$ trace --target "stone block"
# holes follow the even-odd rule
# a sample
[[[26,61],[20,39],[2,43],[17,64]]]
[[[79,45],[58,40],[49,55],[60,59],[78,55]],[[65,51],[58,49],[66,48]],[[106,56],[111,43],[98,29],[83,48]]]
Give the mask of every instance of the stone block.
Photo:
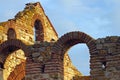
[[[33,58],[40,56],[40,53],[38,52],[34,53],[32,53],[32,57],[35,57]]]
[[[100,55],[107,55],[108,51],[107,53],[107,50],[100,50]]]
[[[37,59],[38,62],[42,62],[44,59],[45,58],[41,56],[40,55]]]
[[[113,35],[110,39],[111,42],[117,42],[119,38],[120,37],[114,36]]]
[[[96,45],[97,49],[102,49],[103,47],[103,45],[102,44],[98,44]]]
[[[116,48],[108,48],[108,53],[110,53],[115,54],[116,50]]]

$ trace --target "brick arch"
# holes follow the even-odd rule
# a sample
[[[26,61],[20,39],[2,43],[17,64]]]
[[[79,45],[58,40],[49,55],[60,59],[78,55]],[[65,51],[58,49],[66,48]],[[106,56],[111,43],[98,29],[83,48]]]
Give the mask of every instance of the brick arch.
[[[25,76],[25,62],[22,62],[22,63],[16,66],[14,70],[14,72],[13,70],[7,79],[8,80],[22,80]]]
[[[2,59],[1,60],[3,61],[1,61],[4,66],[4,64],[6,59],[9,55],[11,52],[8,52],[6,55],[5,51],[6,53],[8,48],[12,48],[13,50],[13,52],[19,49],[22,49],[24,52],[26,57],[27,55],[28,57],[28,54],[30,50],[28,50],[28,48],[21,40],[15,39],[11,39],[9,40],[8,40],[4,42],[0,45],[0,55],[2,56],[0,56]],[[25,76],[25,61],[23,61],[23,62],[15,67],[14,71],[11,72],[7,80],[22,80]]]
[[[35,27],[35,25],[36,21],[40,21],[38,22],[42,25],[41,26],[38,30],[37,32],[38,34],[37,40],[35,41],[43,41],[44,39],[44,29],[45,31],[44,26],[44,21],[43,17],[39,14],[34,14],[34,16],[33,16],[31,24],[34,29]],[[34,32],[34,31],[33,30],[33,32]],[[42,34],[42,35],[41,36],[41,34]]]
[[[78,32],[70,32],[66,34],[65,34],[60,38],[59,39],[55,44],[52,50],[52,53],[57,53],[61,55],[62,55],[62,58],[64,56],[65,52],[73,46],[79,43],[84,43],[88,46],[90,54],[90,55],[95,53],[96,48],[95,43],[95,39],[94,39],[85,33],[77,31]]]
[[[90,69],[90,74],[94,74],[92,73],[93,69],[95,69],[97,65],[94,65],[95,62],[92,61],[94,61],[94,57],[97,53],[96,44],[96,40],[91,37],[85,33],[77,31],[73,32],[70,32],[64,35],[60,38],[58,40],[54,45],[51,52],[52,53],[51,56],[51,62],[46,63],[46,66],[51,66],[50,70],[49,68],[47,69],[46,67],[45,72],[50,72],[54,74],[56,73],[60,73],[63,77],[64,75],[64,60],[63,62],[64,58],[64,54],[73,46],[80,43],[85,43],[88,47],[90,55],[90,67],[91,71]]]
[[[15,39],[10,39],[12,40],[8,40],[4,42],[0,45],[0,54],[2,59],[1,60],[3,61],[1,61],[4,65],[5,60],[10,53],[4,54],[4,52],[6,52],[9,48],[13,50],[14,51],[19,50],[17,49],[21,49],[25,52],[25,56],[28,56],[29,54],[30,49],[29,51],[27,47],[21,40]]]

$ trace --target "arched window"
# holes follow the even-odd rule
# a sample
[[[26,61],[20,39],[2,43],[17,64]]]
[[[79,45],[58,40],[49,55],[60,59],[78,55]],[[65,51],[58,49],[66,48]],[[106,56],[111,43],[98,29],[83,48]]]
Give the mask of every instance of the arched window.
[[[92,37],[89,36],[90,36],[82,32],[80,32],[78,31],[78,32],[70,32],[63,35],[61,38],[60,37],[56,44],[55,44],[55,46],[54,46],[53,50],[52,50],[53,56],[56,56],[56,54],[55,53],[60,54],[60,56],[58,57],[61,61],[63,61],[63,64],[62,65],[63,65],[63,67],[61,67],[61,69],[64,69],[64,70],[60,70],[61,72],[65,73],[64,62],[66,62],[64,61],[65,60],[64,57],[65,57],[66,52],[68,52],[71,47],[75,46],[75,45],[80,43],[81,44],[82,43],[86,44],[88,48],[87,51],[89,51],[89,52],[87,52],[88,53],[87,56],[89,57],[87,58],[87,63],[84,61],[82,60],[79,61],[81,65],[81,63],[85,63],[85,66],[86,64],[89,64],[88,66],[90,65],[90,69],[89,69],[89,67],[88,67],[88,72],[89,72],[89,70],[90,70],[90,75],[91,75],[91,73],[94,68],[96,70],[96,65],[95,66],[91,66],[91,65],[93,65],[95,62],[94,63],[91,61],[92,60],[92,57],[91,56],[93,56],[93,54],[97,54],[97,51],[96,52],[95,39],[92,38]],[[86,54],[86,52],[85,52],[86,50],[84,50],[83,52],[81,51],[80,52],[82,52],[83,54]],[[64,74],[62,74],[64,76],[64,80],[66,78],[66,76],[64,76]],[[56,61],[56,58],[54,59],[54,57],[53,58],[54,61]],[[86,74],[89,75],[89,73],[84,73]],[[76,50],[77,51],[76,53],[78,52],[78,50]],[[72,78],[75,76],[73,75]],[[86,55],[85,55],[85,58],[86,58]],[[70,71],[73,71],[73,70],[70,70]],[[78,54],[77,56],[79,56]],[[67,66],[69,65],[67,64]],[[77,75],[75,75],[76,77]],[[82,48],[85,49],[85,48]],[[83,50],[81,49],[81,50]],[[89,60],[88,59],[89,58]],[[78,59],[77,60],[78,61]],[[56,70],[56,71],[58,71]],[[67,80],[69,80],[67,79]],[[75,59],[75,58],[74,58]],[[90,62],[90,63],[89,63]],[[58,64],[59,65],[59,64]],[[59,67],[58,67],[59,68]],[[63,72],[64,71],[64,72]],[[79,75],[78,75],[79,76]],[[89,77],[89,76],[88,76]]]
[[[5,68],[3,66],[3,64],[4,63],[0,62],[0,69],[1,69]]]
[[[11,53],[12,52],[8,53],[10,55],[6,56],[4,64],[4,69],[3,74],[4,80],[22,80],[24,78],[25,74],[24,75],[25,71],[25,66],[23,66],[25,63],[26,59],[24,51],[21,49],[17,50],[13,50],[15,51]],[[16,72],[16,74],[13,73]],[[12,59],[13,58],[15,59]],[[21,77],[18,77],[19,76]]]
[[[13,39],[17,38],[16,37],[16,34],[14,29],[10,28],[9,28],[7,33],[8,37],[7,38],[8,40]]]
[[[33,28],[34,32],[34,41],[43,41],[44,34],[43,33],[43,27],[41,21],[37,19],[34,24],[34,30]]]

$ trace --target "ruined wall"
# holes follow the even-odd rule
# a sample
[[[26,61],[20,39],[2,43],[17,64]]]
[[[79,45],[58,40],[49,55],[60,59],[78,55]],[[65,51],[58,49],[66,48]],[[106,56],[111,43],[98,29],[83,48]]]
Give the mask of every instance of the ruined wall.
[[[96,44],[98,45],[96,45],[98,53],[95,57],[96,59],[92,61],[97,61],[94,63],[98,63],[96,64],[97,66],[95,67],[97,67],[93,74],[91,75],[97,77],[94,79],[99,80],[119,80],[120,78],[120,74],[119,76],[120,72],[120,37],[116,36],[109,36],[105,38],[101,38],[97,39]]]
[[[72,79],[75,80],[90,80],[90,76],[76,76]]]
[[[120,37],[116,36],[113,36],[104,38],[100,38],[96,40],[85,33],[78,31],[68,33],[59,38],[58,38],[57,34],[48,18],[45,14],[44,11],[41,6],[40,3],[28,3],[23,11],[22,11],[18,13],[17,14],[14,19],[9,20],[5,22],[0,23],[0,68],[1,66],[0,75],[1,73],[0,78],[4,78],[4,80],[17,80],[15,79],[22,80],[20,79],[29,80],[40,80],[38,79],[45,80],[119,80],[120,78],[120,50]],[[67,53],[68,50],[73,46],[82,43],[83,43],[87,45],[89,49],[90,57],[90,76],[85,76],[80,73],[73,65]]]
[[[0,23],[1,24],[0,27],[0,43],[5,42],[3,41],[7,40],[7,32],[6,27],[4,27],[2,26],[6,23],[4,22],[5,23]]]
[[[50,60],[51,58],[51,48],[55,42],[58,38],[57,34],[48,18],[45,14],[43,9],[40,4],[41,3],[28,3],[24,9],[24,10],[19,12],[16,14],[14,19],[11,19],[6,22],[4,22],[0,23],[0,42],[1,44],[4,42],[8,40],[14,39],[18,39],[20,40],[27,45],[31,45],[29,46],[28,46],[30,54],[31,55],[27,56],[26,65],[27,66],[23,68],[26,68],[26,75],[25,79],[33,79],[31,80],[38,79],[62,79],[63,77],[60,73],[56,74],[52,73],[47,74],[50,70],[47,68],[51,65],[50,63],[46,69],[46,62]],[[15,44],[13,47],[12,45],[13,50],[12,51],[8,49],[12,46],[7,46],[5,47],[6,51],[3,51],[4,49],[2,51],[2,53],[8,53],[10,54],[6,57],[4,65],[3,74],[4,80],[11,79],[10,75],[14,74],[15,67],[19,65],[20,65],[21,62],[19,58],[23,56],[16,53],[24,53],[19,50],[15,49],[14,50]],[[68,60],[67,63],[68,63],[71,65],[66,67],[67,66],[65,64],[65,68],[73,70],[71,73],[67,73],[65,76],[68,74],[70,78],[71,75],[71,77],[77,74],[79,74],[78,70],[73,66],[70,60]],[[34,76],[38,76],[39,74],[39,78]],[[42,69],[45,67],[46,70]],[[37,37],[36,39],[35,41],[35,37]],[[67,72],[69,71],[65,71],[65,73]],[[33,30],[37,29],[36,30],[36,31]],[[69,56],[67,55],[66,55],[67,57]],[[17,75],[16,73],[15,77]],[[3,56],[5,55],[0,55]],[[10,41],[9,43],[11,43]],[[65,63],[66,64],[66,60]],[[74,71],[74,75],[73,73]],[[24,76],[23,74],[22,76]],[[69,79],[68,77],[67,79]],[[32,45],[34,46],[31,46]],[[17,51],[14,51],[15,50]]]
[[[41,79],[46,79],[44,78],[51,79],[55,79],[60,80],[58,79],[62,80],[63,76],[61,76],[59,72],[59,74],[54,74],[48,71],[51,70],[53,68],[57,68],[55,67],[50,66],[52,65],[56,65],[54,64],[50,64],[48,65],[49,60],[51,60],[51,50],[54,45],[55,42],[50,42],[52,43],[47,42],[43,42],[41,43],[37,43],[32,46],[31,45],[32,54],[31,56],[33,57],[29,57],[26,65],[26,75],[27,75],[25,79],[26,79],[26,80],[31,78],[32,80]],[[72,78],[76,75],[78,76],[82,76],[82,75],[73,65],[67,53],[66,54],[64,60],[64,66],[63,64],[64,68],[64,80],[69,80],[74,79]],[[49,72],[49,74],[45,74],[47,73]],[[54,63],[51,61],[50,61],[50,62]],[[57,64],[56,61],[55,63]]]
[[[3,80],[3,71],[4,70],[0,69],[0,80]]]
[[[11,19],[6,22],[4,22],[0,23],[0,42],[2,43],[3,41],[7,40],[7,32],[9,28],[13,28],[15,31],[17,36],[16,37],[16,38],[21,40],[27,44],[33,44],[34,42],[34,29],[33,29],[35,26],[35,21],[38,20],[40,21],[40,24],[43,29],[40,31],[42,31],[41,35],[45,35],[43,37],[44,40],[41,40],[42,41],[46,41],[50,42],[52,39],[57,40],[57,34],[54,29],[51,23],[48,18],[45,14],[44,11],[40,5],[40,3],[33,3],[35,4],[30,3],[28,4],[26,4],[26,6],[24,10],[19,12],[16,14],[14,19]],[[42,36],[38,37],[41,38],[41,37]],[[40,41],[40,38],[39,40]]]
[[[22,64],[20,63],[25,62],[26,58],[23,51],[22,50],[18,50],[14,52],[9,55],[6,60],[4,64],[3,74],[5,74],[3,76],[4,80],[8,80],[7,79],[12,71],[14,71],[14,70],[16,66]]]
[[[58,58],[58,60],[60,56],[60,59],[63,60],[66,55],[66,51],[67,53],[69,49],[73,46],[77,44],[84,43],[88,46],[91,58],[92,56],[93,58],[93,54],[96,54],[96,47],[95,40],[93,38],[86,34],[82,32],[76,31],[74,32],[70,32],[65,34],[61,37],[59,39],[54,46],[53,51],[53,53],[56,53],[54,54],[59,56]],[[73,79],[77,77],[82,76],[81,74],[78,75],[76,71],[75,73],[74,70],[69,68],[68,67],[68,71],[66,69],[67,73],[69,71],[70,72],[72,72],[71,76],[68,75],[64,76],[64,80],[67,80],[67,76],[68,78],[69,79]],[[64,61],[60,61],[62,62],[62,65]],[[63,68],[65,70],[65,68],[64,67],[60,67]],[[70,65],[69,63],[68,66]],[[65,75],[64,73],[63,75]],[[73,75],[74,73],[74,77]],[[76,73],[77,75],[75,75]],[[67,59],[66,60],[67,62]]]
[[[13,31],[12,33],[11,31],[9,35],[9,29],[13,29],[15,33],[14,32],[15,36],[14,39],[18,39],[25,43],[25,44],[29,45],[42,41],[48,41],[48,42],[52,41],[57,40],[57,34],[54,29],[51,23],[48,18],[45,14],[44,11],[41,6],[40,3],[33,3],[35,4],[30,3],[28,4],[26,4],[26,6],[24,10],[19,12],[19,14],[18,12],[14,19],[11,19],[6,22],[4,22],[0,23],[0,42],[1,44],[5,41],[11,38],[12,40],[13,38],[13,33],[12,35]],[[4,80],[7,80],[8,77],[12,71],[14,71],[15,66],[19,65],[21,62],[20,63],[19,58],[16,58],[16,56],[21,57],[23,56],[16,54],[17,53],[15,52],[20,53],[22,52],[18,50],[14,52],[9,52],[9,50],[5,52],[7,52],[8,53],[12,55],[8,55],[7,59],[6,57],[6,62],[4,64],[4,69],[2,71],[4,75],[3,74]],[[34,29],[36,26],[36,25],[40,26],[41,24],[41,28],[39,29],[43,29],[35,32],[37,33],[34,33]],[[34,40],[35,36],[36,37],[38,36],[38,40]],[[37,19],[38,20],[40,21],[36,23],[35,23]],[[6,54],[4,53],[3,52],[2,50],[2,53],[3,54]],[[39,34],[39,35],[35,35],[35,34]],[[7,46],[10,47],[12,46]],[[41,30],[41,34],[40,32]],[[44,54],[43,52],[42,54]],[[2,56],[4,55],[0,55]],[[3,58],[5,57],[1,57]],[[16,62],[17,60],[17,64]],[[40,62],[39,64],[41,64]],[[37,59],[36,60],[37,62]],[[39,60],[38,61],[39,63]]]
[[[67,52],[64,57],[64,80],[70,80],[74,79],[75,76],[83,76],[83,74],[78,71],[75,66],[74,67],[69,56]]]

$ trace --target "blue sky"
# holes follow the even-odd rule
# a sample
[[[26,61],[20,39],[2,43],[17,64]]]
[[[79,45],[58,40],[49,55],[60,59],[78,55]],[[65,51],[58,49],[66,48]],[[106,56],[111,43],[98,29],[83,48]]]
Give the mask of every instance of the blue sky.
[[[0,22],[6,21],[9,19],[14,18],[15,14],[19,11],[23,10],[25,6],[26,3],[30,2],[34,2],[39,1],[42,5],[44,9],[47,16],[48,16],[52,23],[58,33],[59,37],[68,32],[73,31],[81,31],[86,33],[93,37],[94,39],[101,38],[107,36],[120,36],[120,0],[18,0],[2,0],[0,3]],[[69,54],[74,64],[83,74],[88,75],[89,73],[89,51],[86,45],[84,44],[79,44],[75,46],[74,46],[69,50]]]

